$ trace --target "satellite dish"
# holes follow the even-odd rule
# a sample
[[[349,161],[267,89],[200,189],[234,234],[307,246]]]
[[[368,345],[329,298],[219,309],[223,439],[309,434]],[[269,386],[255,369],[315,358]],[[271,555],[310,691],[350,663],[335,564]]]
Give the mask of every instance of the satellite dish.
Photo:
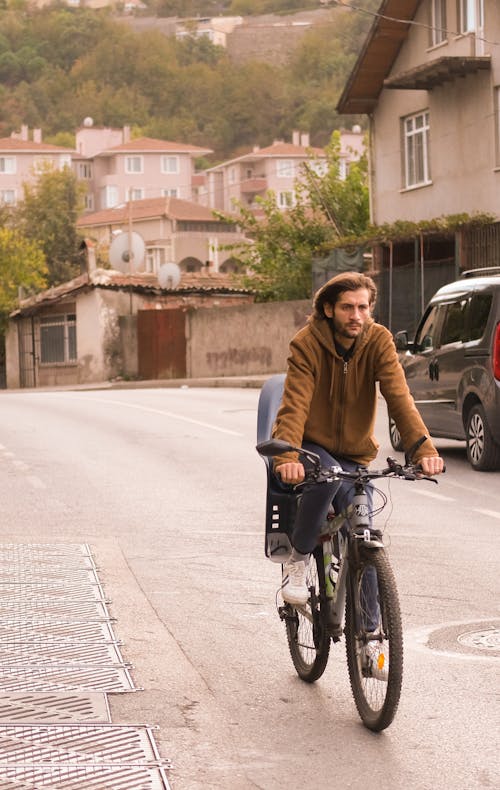
[[[113,240],[110,246],[109,253],[109,259],[113,268],[124,273],[136,272],[141,270],[145,257],[145,243],[141,235],[136,232],[120,232]]]
[[[83,122],[83,126],[89,128],[93,126],[93,118],[89,116],[88,116],[84,118]]]
[[[158,273],[158,278],[160,286],[167,289],[173,289],[178,286],[181,278],[181,271],[179,266],[175,263],[165,263],[160,266]]]

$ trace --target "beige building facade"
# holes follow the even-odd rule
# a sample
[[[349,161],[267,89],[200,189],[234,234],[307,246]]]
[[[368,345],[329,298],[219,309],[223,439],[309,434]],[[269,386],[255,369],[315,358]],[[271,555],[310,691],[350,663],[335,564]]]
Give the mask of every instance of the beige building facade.
[[[144,260],[140,262],[140,270],[157,275],[162,264],[175,263],[185,272],[211,271],[228,273],[237,270],[229,247],[248,243],[236,225],[217,220],[211,210],[192,202],[167,197],[148,200],[131,201],[123,206],[81,216],[77,223],[78,231],[94,241],[96,257],[106,265],[109,261],[110,247],[119,234],[137,233],[143,239],[146,250]]]
[[[391,223],[397,220],[421,221],[451,214],[489,212],[500,218],[500,50],[497,43],[500,36],[500,4],[494,0],[409,0],[403,6],[395,0],[383,0],[362,53],[339,102],[339,111],[346,113],[367,113],[370,124],[370,144],[372,219],[375,224]]]

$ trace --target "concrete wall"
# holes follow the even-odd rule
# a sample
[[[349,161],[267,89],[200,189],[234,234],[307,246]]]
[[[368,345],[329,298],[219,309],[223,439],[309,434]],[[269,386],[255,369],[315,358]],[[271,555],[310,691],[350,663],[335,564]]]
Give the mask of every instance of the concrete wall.
[[[305,300],[282,303],[253,304],[234,307],[227,307],[223,310],[203,309],[189,311],[186,315],[186,328],[188,343],[187,371],[189,377],[202,377],[268,374],[285,370],[290,338],[305,324],[312,309],[311,301]]]

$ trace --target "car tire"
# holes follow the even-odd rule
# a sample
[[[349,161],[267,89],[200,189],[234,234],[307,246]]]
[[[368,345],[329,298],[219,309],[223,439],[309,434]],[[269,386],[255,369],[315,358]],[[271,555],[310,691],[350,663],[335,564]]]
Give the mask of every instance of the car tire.
[[[500,445],[495,442],[492,436],[486,420],[485,412],[481,404],[476,404],[470,411],[467,417],[466,430],[467,454],[468,459],[473,469],[477,471],[488,471],[495,470],[500,468]]]
[[[399,431],[394,420],[389,416],[389,431],[390,441],[393,449],[401,453],[404,449],[401,439],[401,436]]]

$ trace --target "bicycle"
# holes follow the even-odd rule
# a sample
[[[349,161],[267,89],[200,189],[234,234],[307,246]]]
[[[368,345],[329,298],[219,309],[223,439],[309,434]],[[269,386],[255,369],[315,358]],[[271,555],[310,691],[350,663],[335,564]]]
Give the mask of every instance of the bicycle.
[[[311,466],[303,483],[294,487],[296,492],[306,484],[319,484],[336,480],[351,481],[354,487],[354,496],[351,504],[341,514],[330,512],[308,566],[307,581],[310,597],[304,606],[285,603],[278,607],[279,616],[286,626],[288,644],[293,664],[300,678],[311,683],[320,678],[327,665],[331,642],[338,642],[345,633],[349,679],[357,711],[366,727],[374,731],[381,731],[390,725],[396,713],[400,698],[403,672],[403,636],[399,601],[395,578],[379,531],[370,526],[370,511],[367,489],[373,479],[394,478],[411,481],[422,479],[437,483],[435,479],[424,475],[418,466],[411,463],[412,455],[424,440],[425,436],[406,454],[403,466],[393,458],[387,458],[387,468],[373,471],[362,466],[352,473],[336,466],[322,467],[318,456],[310,451],[292,446],[280,440],[270,439],[257,444],[257,452],[266,459],[288,452],[295,452]],[[290,537],[294,513],[290,496],[274,495],[270,527],[267,531],[266,554],[275,561],[285,562],[291,550]],[[389,498],[377,488],[382,498],[382,504],[375,512],[381,513]]]

